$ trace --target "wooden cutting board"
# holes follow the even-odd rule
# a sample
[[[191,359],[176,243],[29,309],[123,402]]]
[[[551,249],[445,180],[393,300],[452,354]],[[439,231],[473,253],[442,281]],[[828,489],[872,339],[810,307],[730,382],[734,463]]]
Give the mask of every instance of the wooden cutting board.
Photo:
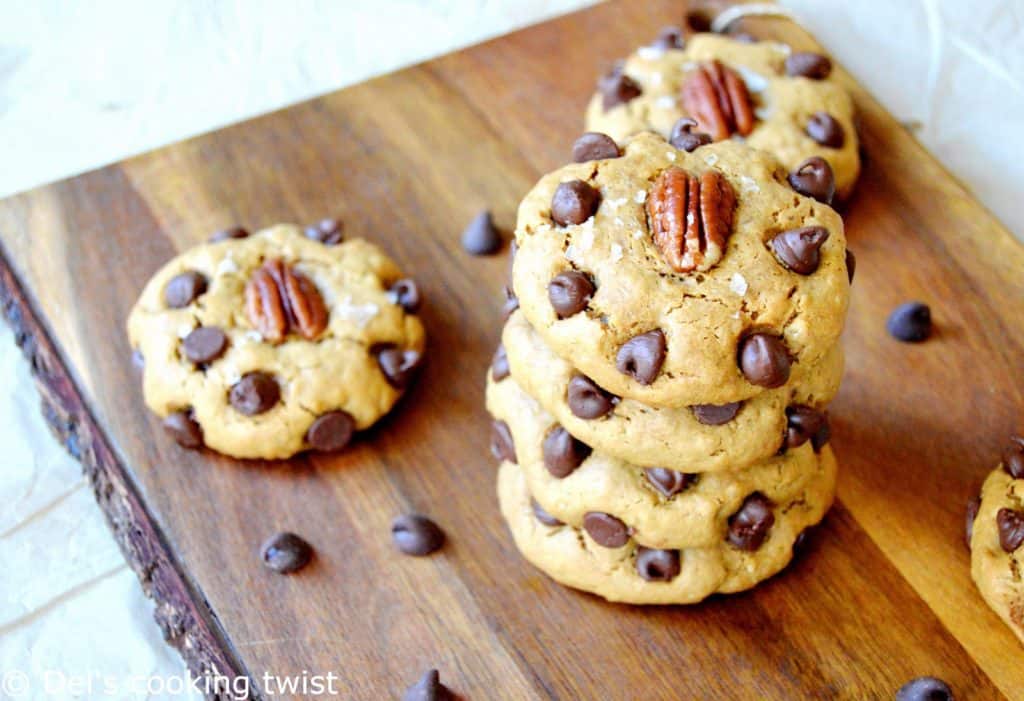
[[[845,343],[849,370],[834,409],[835,447],[841,462],[840,499],[804,556],[784,573],[751,592],[687,607],[629,608],[556,586],[519,557],[498,513],[482,381],[499,334],[501,291],[508,255],[478,260],[460,251],[457,235],[478,209],[489,208],[510,229],[518,201],[540,174],[565,162],[597,73],[682,15],[679,3],[666,1],[606,4],[204,136],[0,202],[0,291],[8,317],[38,372],[46,416],[91,477],[97,497],[143,585],[158,603],[157,620],[193,668],[251,675],[261,690],[264,675],[337,674],[342,699],[392,699],[431,666],[466,699],[888,698],[908,678],[928,673],[947,679],[961,699],[1024,698],[1024,650],[984,604],[971,583],[963,537],[964,507],[1013,431],[1024,427],[1024,249],[865,92],[844,74],[860,108],[867,166],[845,220],[859,263]],[[243,463],[177,448],[145,408],[123,329],[126,314],[146,280],[168,258],[229,224],[257,228],[280,221],[310,222],[326,215],[344,218],[349,234],[378,242],[419,280],[428,300],[423,315],[431,335],[426,372],[395,412],[344,454],[307,456],[281,463]],[[396,514],[414,510],[434,515],[451,537],[442,553],[421,559],[400,556],[391,548],[389,522]],[[307,535],[318,551],[316,563],[295,577],[266,572],[256,555],[260,541],[281,528]],[[896,343],[883,330],[888,310],[909,298],[931,302],[938,325],[937,337],[917,347]],[[787,20],[758,20],[743,28],[808,49],[814,41]]]

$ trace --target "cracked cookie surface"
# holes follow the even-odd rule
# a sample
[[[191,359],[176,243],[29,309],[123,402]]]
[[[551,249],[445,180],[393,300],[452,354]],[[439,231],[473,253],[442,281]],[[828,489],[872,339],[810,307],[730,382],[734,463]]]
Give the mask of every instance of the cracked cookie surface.
[[[716,60],[734,71],[742,80],[751,99],[754,119],[752,127],[743,138],[748,145],[771,153],[791,172],[809,157],[820,156],[829,162],[834,173],[838,197],[845,200],[851,193],[860,169],[853,103],[849,94],[831,75],[815,78],[788,75],[785,64],[791,53],[788,46],[770,41],[748,43],[713,34],[697,34],[688,38],[684,48],[643,47],[623,61],[621,71],[639,90],[632,98],[606,108],[602,92],[594,95],[587,107],[585,130],[606,133],[619,143],[642,131],[655,131],[668,139],[678,119],[692,115],[686,106],[684,86],[701,65]],[[828,117],[815,117],[822,112]]]
[[[365,429],[390,410],[401,395],[423,353],[425,338],[422,324],[414,312],[419,296],[415,286],[379,248],[361,239],[350,239],[332,246],[307,237],[299,226],[277,225],[247,237],[197,245],[169,261],[147,284],[126,322],[131,346],[142,356],[144,397],[148,407],[165,420],[165,426],[183,445],[202,446],[239,458],[282,459],[311,448],[324,450],[342,448],[354,431]],[[249,285],[255,274],[263,286]]]
[[[754,373],[740,370],[741,345],[753,335],[773,336],[782,343],[758,352],[783,356],[794,372],[818,362],[835,346],[843,326],[849,295],[845,237],[840,216],[827,205],[796,193],[787,181],[787,173],[772,156],[730,140],[702,146],[691,152],[676,149],[657,135],[643,132],[624,145],[621,157],[568,165],[541,178],[519,206],[512,282],[523,314],[555,353],[572,361],[577,370],[608,392],[656,406],[680,408],[696,404],[722,404],[749,399],[786,379],[780,372],[751,381]],[[715,170],[735,192],[735,207],[721,260],[708,270],[679,273],[671,267],[653,239],[646,203],[654,181],[671,166],[696,176]],[[828,232],[815,251],[812,273],[796,273],[773,249],[773,239],[786,232],[816,227]],[[623,346],[639,335],[644,343],[623,360]],[[566,208],[564,199],[554,202],[557,215],[553,220],[553,198],[583,192]],[[685,219],[675,210],[669,222],[682,227]],[[566,183],[573,183],[573,193],[563,192]]]

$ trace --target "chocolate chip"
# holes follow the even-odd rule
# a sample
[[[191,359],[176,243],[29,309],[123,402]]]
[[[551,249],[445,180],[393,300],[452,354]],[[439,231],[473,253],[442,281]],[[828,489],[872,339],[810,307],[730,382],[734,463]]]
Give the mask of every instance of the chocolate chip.
[[[210,242],[219,242],[234,239],[241,239],[246,238],[251,234],[244,228],[236,226],[216,231],[209,239]]]
[[[932,333],[932,320],[929,306],[919,302],[909,302],[900,305],[893,310],[887,321],[886,327],[890,335],[903,342],[920,342],[926,340]]]
[[[390,385],[397,389],[404,389],[421,364],[424,356],[419,351],[411,350],[403,350],[392,344],[387,343],[374,345],[371,349],[371,353],[376,357],[378,365]]]
[[[815,156],[807,159],[794,171],[788,175],[788,182],[795,191],[828,205],[832,204],[835,193],[835,180],[831,166],[823,158]]]
[[[227,347],[228,341],[226,335],[218,326],[200,326],[189,333],[182,341],[182,352],[187,359],[197,365],[207,364],[222,356]]]
[[[492,424],[490,448],[493,456],[498,459],[512,463],[517,463],[517,458],[513,439],[507,423],[501,420],[494,420]]]
[[[1001,508],[997,514],[997,523],[1000,545],[1005,552],[1012,553],[1024,542],[1024,512],[1007,508]]]
[[[492,358],[491,367],[491,376],[493,381],[498,382],[508,377],[510,373],[509,363],[506,350],[502,344],[499,344]]]
[[[685,23],[687,30],[691,33],[705,33],[711,31],[712,19],[711,15],[705,10],[691,10],[686,13],[685,18]]]
[[[502,306],[503,319],[507,320],[515,311],[519,309],[519,301],[511,287],[505,286],[504,288],[505,300]]]
[[[806,527],[800,532],[794,541],[792,548],[794,555],[802,553],[808,542],[812,528],[810,527]]]
[[[439,675],[437,669],[431,669],[415,684],[407,689],[402,697],[402,701],[454,701],[455,697],[452,692],[439,681]]]
[[[845,255],[845,259],[849,283],[852,284],[855,275],[856,267],[856,258],[851,249],[847,249]]]
[[[1009,444],[1002,455],[1002,459],[1003,469],[1014,479],[1024,479],[1024,437],[1013,436],[1010,440]]]
[[[622,373],[631,377],[642,385],[650,385],[657,377],[663,364],[666,353],[666,342],[664,334],[659,328],[633,337],[620,347],[616,356],[616,367]]]
[[[473,255],[485,255],[492,254],[499,250],[502,244],[502,237],[494,225],[491,211],[481,211],[473,219],[465,229],[461,236],[461,244],[464,250]]]
[[[281,574],[288,574],[296,572],[309,563],[313,555],[313,550],[311,545],[298,535],[288,532],[283,532],[275,535],[265,541],[261,548],[261,558],[265,566],[274,571]]]
[[[924,676],[913,679],[902,686],[896,693],[895,701],[954,701],[954,697],[951,689],[946,683],[936,677]]]
[[[819,430],[814,434],[811,437],[812,448],[815,453],[819,453],[824,446],[830,441],[831,435],[830,425],[827,412],[824,415],[824,422]]]
[[[621,64],[617,64],[611,71],[600,78],[598,84],[598,89],[602,96],[602,110],[607,111],[621,104],[627,103],[642,94],[642,89],[638,83],[624,73]]]
[[[350,414],[342,410],[334,410],[321,415],[311,424],[306,434],[306,442],[315,450],[327,452],[340,450],[349,444],[356,428],[356,421]]]
[[[692,129],[697,126],[697,122],[691,118],[685,117],[677,121],[673,127],[669,139],[671,145],[687,152],[692,152],[698,147],[712,143],[711,135],[704,132],[693,132]]]
[[[741,401],[720,405],[708,404],[691,406],[695,416],[700,423],[706,425],[716,426],[724,424],[730,421],[735,417],[742,405]]]
[[[335,245],[339,244],[344,240],[343,231],[343,223],[339,220],[332,218],[326,218],[321,220],[314,225],[305,228],[305,235],[309,238],[326,245]]]
[[[617,398],[596,385],[592,380],[582,375],[576,374],[570,380],[567,393],[567,402],[572,413],[582,419],[596,419],[604,416],[613,410]]]
[[[422,302],[422,298],[417,284],[413,279],[409,278],[396,281],[388,290],[395,303],[402,307],[408,314],[415,314],[419,309]]]
[[[391,530],[393,543],[404,554],[416,556],[425,556],[441,548],[445,541],[445,534],[435,522],[425,516],[418,514],[406,514],[396,517],[392,523]]]
[[[787,422],[786,447],[790,449],[798,447],[811,439],[814,446],[813,439],[827,430],[828,422],[826,414],[808,406],[802,405],[793,405],[786,408]],[[820,446],[814,450],[820,450]]]
[[[764,333],[755,333],[744,338],[740,344],[738,359],[739,368],[748,381],[756,385],[771,389],[782,386],[788,381],[791,365],[789,355],[784,342],[778,337]]]
[[[666,498],[670,498],[686,489],[697,480],[698,476],[660,467],[653,467],[644,469],[644,474],[649,483]]]
[[[203,436],[201,427],[194,419],[191,411],[179,411],[169,414],[163,421],[163,428],[181,447],[192,449],[200,448],[203,444]]]
[[[195,271],[188,271],[177,275],[168,282],[164,289],[164,300],[169,308],[182,308],[187,306],[198,297],[206,292],[208,284],[206,278],[201,274]]]
[[[618,158],[621,154],[616,142],[607,135],[599,132],[586,132],[575,141],[572,148],[572,161],[576,163]]]
[[[595,285],[589,276],[581,271],[569,270],[557,274],[550,282],[548,286],[548,294],[549,300],[559,319],[565,319],[585,309],[595,291]]]
[[[551,215],[554,222],[562,226],[573,224],[581,224],[590,218],[596,211],[599,205],[601,196],[599,191],[584,181],[577,179],[560,183],[556,189],[551,202]]]
[[[652,48],[665,50],[674,49],[683,49],[685,45],[683,30],[677,26],[666,26],[661,29],[651,45]]]
[[[747,497],[738,511],[729,518],[729,526],[727,536],[727,541],[736,548],[748,551],[755,551],[761,547],[775,521],[775,517],[772,510],[774,505],[768,498],[756,491]]]
[[[542,444],[544,463],[549,473],[556,478],[564,478],[573,472],[591,453],[591,448],[575,438],[561,426],[555,426],[546,435]]]
[[[843,127],[836,119],[826,112],[820,111],[813,114],[806,125],[806,132],[814,141],[823,146],[839,149],[844,145],[845,135]]]
[[[647,581],[654,581],[665,582],[672,581],[681,571],[679,550],[665,550],[653,549],[642,546],[638,546],[636,554],[636,570],[640,577]]]
[[[965,542],[968,549],[971,549],[971,542],[973,534],[973,528],[980,508],[981,500],[981,496],[975,496],[968,501],[966,511],[965,534]]]
[[[531,507],[534,515],[542,524],[553,527],[564,525],[564,523],[546,511],[535,499],[531,499]]]
[[[808,226],[785,231],[775,236],[771,241],[771,247],[779,261],[788,269],[801,275],[809,275],[815,272],[820,264],[820,248],[829,237],[828,229],[818,226]]]
[[[277,404],[280,398],[280,387],[273,377],[263,372],[256,371],[245,374],[229,391],[229,402],[239,412],[248,416],[258,415],[267,411]]]
[[[832,69],[831,61],[826,57],[820,54],[809,52],[794,52],[789,55],[785,62],[786,73],[790,76],[805,77],[814,80],[821,80],[828,77]]]
[[[595,542],[602,546],[610,548],[618,548],[624,546],[630,539],[629,529],[621,520],[609,514],[601,512],[586,512],[583,518],[583,527]]]

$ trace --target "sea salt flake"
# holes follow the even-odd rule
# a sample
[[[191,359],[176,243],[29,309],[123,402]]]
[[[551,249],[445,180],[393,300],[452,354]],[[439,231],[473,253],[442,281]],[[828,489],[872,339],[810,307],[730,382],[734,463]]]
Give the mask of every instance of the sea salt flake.
[[[767,88],[768,82],[763,76],[743,66],[738,65],[734,68],[740,75],[746,84],[748,89],[752,92],[762,92]]]
[[[748,290],[748,283],[742,274],[738,273],[734,273],[731,278],[730,283],[730,290],[741,297],[745,295]]]
[[[756,193],[760,191],[760,189],[756,181],[748,176],[741,176],[740,179],[742,190],[745,192]]]
[[[704,157],[705,162],[710,166],[714,166],[718,162],[719,158],[718,158],[717,154],[711,153]]]
[[[754,114],[757,119],[761,121],[764,121],[771,117],[772,109],[767,106],[762,106],[754,109]]]
[[[638,190],[634,197],[634,201],[638,204],[642,204],[646,201],[647,195],[647,190]]]
[[[669,161],[674,161],[676,160],[676,156],[675,152],[670,151],[666,153],[666,157],[667,157]]]
[[[619,217],[615,217],[614,220],[615,225],[620,228],[624,226],[624,224],[623,220]]]
[[[650,84],[653,86],[660,86],[663,81],[663,76],[661,72],[653,72],[650,77]]]
[[[332,312],[337,317],[347,321],[351,321],[361,327],[365,327],[379,312],[379,306],[373,303],[354,304],[351,297],[347,297],[336,306]]]
[[[622,246],[616,243],[611,244],[610,257],[612,262],[617,262],[623,258],[623,250]]]
[[[592,219],[590,219],[591,225],[588,227],[584,225],[581,228],[578,244],[578,249],[583,252],[591,250],[594,240],[594,233]]]
[[[628,201],[627,197],[609,199],[605,201],[605,205],[609,206],[613,210],[617,209]]]
[[[238,272],[239,268],[236,262],[231,257],[226,257],[220,261],[215,272],[219,275],[228,274],[233,274]]]
[[[637,56],[642,59],[647,60],[655,60],[662,57],[665,52],[665,48],[654,46],[643,46],[637,49]]]
[[[676,98],[670,95],[663,95],[656,98],[654,102],[655,106],[660,109],[674,109],[677,103]]]
[[[643,231],[638,229],[634,231],[632,235],[634,239],[640,240],[639,239],[643,238],[644,234],[644,232]]]
[[[571,262],[578,264],[582,264],[582,257],[579,253],[574,245],[568,245],[563,254],[565,258]]]

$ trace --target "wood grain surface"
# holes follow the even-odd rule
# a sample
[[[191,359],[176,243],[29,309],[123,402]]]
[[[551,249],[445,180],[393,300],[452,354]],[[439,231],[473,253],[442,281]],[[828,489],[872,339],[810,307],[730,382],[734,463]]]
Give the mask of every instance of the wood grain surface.
[[[192,666],[251,676],[258,696],[273,697],[262,675],[338,674],[340,699],[392,699],[432,666],[466,699],[887,699],[907,679],[926,673],[942,677],[965,699],[1024,698],[1024,651],[971,585],[963,538],[964,504],[996,462],[1007,435],[1024,426],[1024,249],[845,73],[860,112],[867,166],[845,218],[858,267],[845,343],[849,370],[833,411],[841,497],[804,556],[787,571],[753,591],[687,607],[629,608],[556,586],[518,556],[498,512],[482,380],[497,338],[508,253],[480,260],[460,251],[458,233],[479,209],[492,208],[500,225],[511,229],[518,200],[541,174],[566,161],[597,73],[683,15],[679,2],[609,3],[247,122],[0,202],[0,232],[5,258],[0,296],[37,366],[52,424],[86,464],[100,499],[134,567],[160,604],[161,623]],[[146,280],[167,259],[224,226],[313,221],[327,214],[345,219],[348,233],[378,242],[422,283],[430,342],[426,372],[393,413],[341,456],[314,455],[277,463],[244,462],[178,449],[145,409],[123,328],[126,315]],[[430,558],[401,557],[390,544],[389,521],[407,510],[430,514],[449,532],[449,545]],[[283,528],[305,535],[319,552],[314,564],[295,577],[266,572],[256,555],[260,541]],[[930,302],[939,328],[935,338],[916,347],[896,343],[883,330],[889,309],[908,298]],[[814,41],[789,21],[764,19],[743,28],[808,49]]]

